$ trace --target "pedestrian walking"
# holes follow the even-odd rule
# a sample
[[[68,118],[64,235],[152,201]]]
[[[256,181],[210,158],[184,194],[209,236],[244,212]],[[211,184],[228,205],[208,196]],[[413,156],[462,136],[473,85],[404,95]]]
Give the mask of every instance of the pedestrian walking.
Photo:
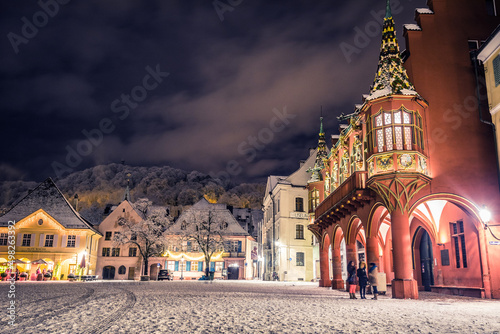
[[[366,270],[366,264],[363,260],[359,265],[359,269],[357,271],[358,284],[360,288],[360,298],[362,299],[366,299],[366,286],[368,282],[368,278]]]
[[[373,298],[371,299],[377,300],[378,293],[377,286],[378,273],[378,269],[375,263],[370,263],[369,274],[368,272],[370,284],[372,288],[373,296]]]
[[[356,266],[353,261],[350,261],[348,265],[347,272],[348,270],[348,277],[347,281],[349,285],[349,291],[350,299],[358,299],[355,297],[356,283]]]

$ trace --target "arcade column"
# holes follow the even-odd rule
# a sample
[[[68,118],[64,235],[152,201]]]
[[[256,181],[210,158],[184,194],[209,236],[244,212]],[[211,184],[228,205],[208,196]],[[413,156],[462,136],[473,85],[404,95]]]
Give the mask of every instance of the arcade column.
[[[327,244],[323,244],[320,249],[320,276],[321,278],[319,282],[319,286],[322,287],[330,287],[331,283],[331,281],[329,273],[329,258],[328,253],[329,245]]]
[[[391,219],[393,250],[393,257],[394,273],[395,277],[392,281],[392,294],[393,298],[410,299],[418,299],[418,288],[417,283],[413,276],[411,242],[409,224],[409,216],[408,212],[403,212],[398,208],[391,212]]]
[[[379,247],[378,238],[373,236],[367,238],[366,245],[367,258],[366,263],[368,268],[370,263],[375,263],[379,269],[380,272],[379,257]]]
[[[342,267],[340,249],[341,248],[337,247],[332,250],[332,262],[333,276],[333,280],[331,281],[331,285],[332,289],[344,289],[344,282],[342,278]]]

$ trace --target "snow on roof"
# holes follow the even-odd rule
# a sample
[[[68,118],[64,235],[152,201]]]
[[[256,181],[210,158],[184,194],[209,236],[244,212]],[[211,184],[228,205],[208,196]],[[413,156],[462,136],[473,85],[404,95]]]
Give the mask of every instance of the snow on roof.
[[[416,11],[419,14],[434,14],[434,12],[428,8],[417,8]]]
[[[176,222],[168,229],[168,232],[177,234],[182,232],[181,225],[185,222],[188,224],[193,222],[194,213],[199,212],[211,212],[215,217],[215,219],[219,219],[228,223],[228,227],[223,231],[222,235],[235,236],[249,236],[248,232],[244,230],[236,220],[232,213],[228,210],[226,204],[215,204],[209,203],[204,197],[202,199],[180,215]]]
[[[366,100],[372,100],[385,96],[397,94],[392,92],[392,90],[388,88],[384,88],[384,89],[375,91],[366,98]],[[415,91],[410,89],[402,89],[400,95],[417,95],[419,94]]]
[[[422,30],[420,26],[416,24],[404,24],[404,29],[411,31],[420,31]]]
[[[85,229],[90,229],[99,233],[90,223],[77,212],[74,209],[55,184],[51,178],[48,178],[27,195],[4,215],[0,217],[0,226],[7,226],[9,221],[20,221],[38,210],[42,209],[59,223],[66,228]]]

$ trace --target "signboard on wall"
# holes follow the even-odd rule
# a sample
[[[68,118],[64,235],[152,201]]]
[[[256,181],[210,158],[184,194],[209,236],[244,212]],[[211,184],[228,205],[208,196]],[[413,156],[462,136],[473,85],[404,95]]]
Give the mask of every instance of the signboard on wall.
[[[309,217],[307,213],[303,212],[290,212],[290,218],[303,218],[308,219]]]

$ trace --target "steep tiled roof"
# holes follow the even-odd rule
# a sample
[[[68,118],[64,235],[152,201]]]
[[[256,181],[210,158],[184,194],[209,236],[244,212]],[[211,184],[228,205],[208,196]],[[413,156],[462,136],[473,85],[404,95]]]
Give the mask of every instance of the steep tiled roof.
[[[222,234],[230,236],[249,236],[248,232],[246,232],[236,220],[225,204],[212,204],[208,202],[204,197],[202,199],[180,215],[176,222],[173,226],[169,228],[167,233],[171,233],[175,234],[182,233],[181,225],[185,222],[188,224],[192,222],[193,218],[193,213],[197,212],[205,213],[209,211],[215,216],[217,220],[220,220],[228,223],[228,226],[224,230]]]
[[[73,208],[55,184],[51,178],[48,178],[27,195],[4,215],[0,217],[0,226],[8,226],[8,221],[20,221],[38,210],[42,209],[59,223],[66,228],[83,229],[91,229],[96,232],[99,233],[96,229],[77,212]]]

